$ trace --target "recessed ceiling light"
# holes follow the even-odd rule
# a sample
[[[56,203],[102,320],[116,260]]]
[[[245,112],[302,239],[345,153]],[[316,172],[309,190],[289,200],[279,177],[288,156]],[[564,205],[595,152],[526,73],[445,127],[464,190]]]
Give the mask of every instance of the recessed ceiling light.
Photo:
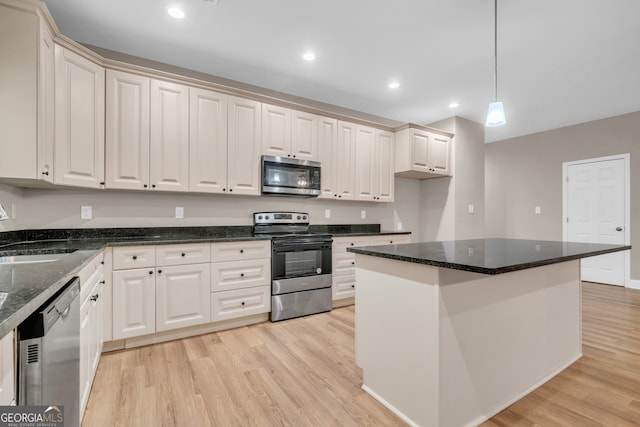
[[[400,85],[398,81],[393,81],[388,84],[388,88],[392,89],[396,89],[399,88]]]
[[[185,17],[185,13],[180,9],[176,7],[172,7],[168,9],[168,11],[169,15],[177,19],[182,19]]]
[[[314,53],[309,51],[307,52],[305,52],[302,57],[303,57],[304,60],[308,61],[312,61],[316,58]]]
[[[456,102],[452,102],[449,104],[449,108],[457,108],[459,105],[460,104]]]

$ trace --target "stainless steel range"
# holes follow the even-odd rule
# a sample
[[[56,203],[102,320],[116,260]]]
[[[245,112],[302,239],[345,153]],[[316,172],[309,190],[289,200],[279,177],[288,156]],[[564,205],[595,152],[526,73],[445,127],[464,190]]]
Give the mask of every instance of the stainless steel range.
[[[309,234],[309,217],[308,213],[288,212],[254,212],[254,235],[268,235],[272,237],[272,253],[271,268],[272,274],[271,321],[278,321],[328,311],[332,309],[332,257],[331,253],[332,239],[330,235]]]

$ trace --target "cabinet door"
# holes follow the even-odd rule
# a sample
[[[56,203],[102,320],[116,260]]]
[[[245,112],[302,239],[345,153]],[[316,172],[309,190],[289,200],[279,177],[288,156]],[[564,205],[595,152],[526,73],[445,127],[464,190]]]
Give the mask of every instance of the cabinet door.
[[[286,108],[268,104],[262,104],[262,154],[283,157],[291,157],[291,115],[292,111]]]
[[[429,172],[429,151],[430,133],[412,129],[410,135],[410,169],[414,171],[425,172]]]
[[[338,140],[336,169],[338,178],[337,183],[337,198],[344,199],[350,200],[355,198],[355,153],[356,125],[351,123],[338,121]]]
[[[15,349],[14,348],[14,332],[10,331],[0,342],[0,405],[6,406],[14,404],[15,394],[14,358]]]
[[[55,45],[55,177],[54,182],[58,184],[85,187],[100,188],[104,185],[104,93],[105,75],[102,67],[60,46]]]
[[[152,79],[150,89],[150,175],[149,181],[152,189],[168,191],[188,191],[189,183],[189,88],[183,85]]]
[[[190,106],[189,119],[190,123],[189,146],[189,191],[217,193],[227,192],[227,95],[203,89],[190,88]]]
[[[163,331],[207,323],[210,321],[210,264],[203,264],[183,265],[157,268],[156,287],[156,331]]]
[[[374,183],[377,178],[374,174],[376,156],[376,146],[375,129],[369,127],[357,125],[356,128],[355,151],[355,177],[356,199],[371,201],[375,200],[374,187]]]
[[[444,175],[451,175],[450,164],[451,138],[435,134],[432,134],[429,146],[429,164],[431,172]]]
[[[106,188],[141,189],[148,188],[149,180],[149,92],[150,82],[149,78],[119,71],[107,70],[106,77]]]
[[[318,159],[321,164],[321,191],[320,198],[337,198],[337,175],[338,131],[337,120],[332,118],[324,117],[320,117],[318,126],[319,130],[318,134]]]
[[[113,337],[115,340],[155,333],[155,269],[140,269],[116,271],[113,274]]]
[[[292,111],[292,119],[291,148],[290,153],[293,158],[305,160],[318,160],[318,117],[314,114],[298,111]]]
[[[376,149],[374,179],[374,192],[377,201],[386,202],[394,202],[394,189],[395,181],[394,168],[395,162],[394,157],[395,153],[394,136],[391,132],[376,130]]]
[[[54,140],[55,136],[54,131],[54,113],[55,109],[54,98],[55,49],[52,37],[46,25],[42,21],[40,24],[40,39],[38,69],[38,135],[37,139],[38,143],[38,170],[39,178],[52,184],[54,180]]]
[[[228,170],[227,174],[228,184],[228,190],[234,194],[253,195],[260,195],[260,162],[261,140],[261,102],[230,96],[228,100]]]

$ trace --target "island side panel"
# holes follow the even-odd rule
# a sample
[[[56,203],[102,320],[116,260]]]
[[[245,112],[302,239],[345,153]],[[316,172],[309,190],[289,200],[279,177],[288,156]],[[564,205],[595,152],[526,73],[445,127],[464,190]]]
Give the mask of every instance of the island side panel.
[[[581,356],[581,317],[579,260],[491,276],[447,269],[440,269],[440,303],[440,426],[469,426],[476,425],[497,413],[556,375]]]
[[[438,269],[434,267],[357,254],[356,259],[355,319],[356,337],[356,362],[363,370],[363,389],[411,425],[438,426],[438,354],[438,320],[439,294],[436,286]]]

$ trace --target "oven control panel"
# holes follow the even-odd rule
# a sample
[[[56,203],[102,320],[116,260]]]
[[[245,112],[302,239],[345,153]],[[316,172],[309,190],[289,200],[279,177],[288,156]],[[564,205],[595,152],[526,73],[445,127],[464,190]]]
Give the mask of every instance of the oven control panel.
[[[254,218],[254,224],[258,225],[261,224],[309,224],[309,217],[308,213],[294,212],[258,212],[253,214]]]

